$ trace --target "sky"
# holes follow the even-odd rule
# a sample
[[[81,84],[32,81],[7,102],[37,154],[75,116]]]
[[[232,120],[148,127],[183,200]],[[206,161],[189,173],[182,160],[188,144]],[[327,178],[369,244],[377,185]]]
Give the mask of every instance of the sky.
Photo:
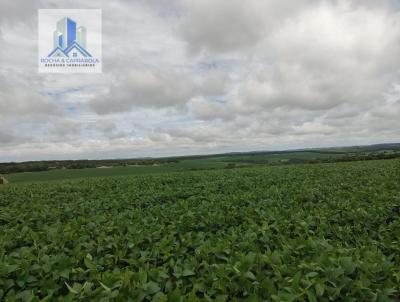
[[[216,153],[236,151],[271,150],[400,142],[400,1],[396,0],[245,0],[78,0],[24,0],[1,0],[0,6],[0,162],[52,159],[80,159],[121,158]],[[102,48],[103,72],[98,74],[44,74],[38,72],[38,9],[102,9]]]

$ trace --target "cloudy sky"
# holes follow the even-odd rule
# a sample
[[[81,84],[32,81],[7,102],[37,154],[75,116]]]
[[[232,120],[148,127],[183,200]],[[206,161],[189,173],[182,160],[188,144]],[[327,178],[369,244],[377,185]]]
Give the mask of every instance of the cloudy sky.
[[[35,1],[0,0],[0,161],[13,161],[47,159],[105,158],[178,155],[223,152],[351,145],[400,141],[400,1],[396,0],[245,0],[125,0],[102,1],[96,0],[39,0]],[[39,74],[37,65],[38,49],[38,10],[56,8],[102,9],[103,72],[99,74]]]

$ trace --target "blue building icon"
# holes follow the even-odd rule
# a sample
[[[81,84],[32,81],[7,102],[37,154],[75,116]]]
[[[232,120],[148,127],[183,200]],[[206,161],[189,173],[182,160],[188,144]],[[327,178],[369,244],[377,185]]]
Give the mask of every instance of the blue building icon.
[[[54,32],[53,36],[54,50],[47,57],[92,57],[90,53],[86,49],[86,28],[82,26],[78,27],[75,21],[67,17],[64,17],[57,22],[57,26]]]

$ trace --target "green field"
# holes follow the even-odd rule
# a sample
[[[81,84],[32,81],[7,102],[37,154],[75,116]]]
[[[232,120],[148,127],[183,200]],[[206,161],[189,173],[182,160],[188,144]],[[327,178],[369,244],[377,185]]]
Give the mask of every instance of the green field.
[[[328,164],[263,166],[233,169],[140,175],[15,184],[0,187],[0,300],[7,301],[320,301],[400,301],[400,159]],[[104,169],[106,173],[114,173],[109,169]]]
[[[105,168],[70,169],[60,170],[55,170],[39,172],[34,172],[14,173],[5,175],[7,179],[12,183],[44,181],[57,180],[76,179],[80,178],[85,179],[93,177],[125,176],[134,175],[151,174],[155,174],[169,172],[175,172],[200,169],[211,169],[222,168],[226,166],[226,163],[207,159],[198,159],[194,160],[187,160],[176,163],[165,164],[150,166],[142,165],[122,167],[124,166]]]
[[[263,152],[214,155],[176,158],[177,162],[147,165],[108,166],[108,168],[57,169],[53,169],[48,171],[34,172],[24,172],[4,174],[8,181],[12,183],[30,182],[56,180],[72,179],[76,179],[80,178],[85,179],[93,177],[124,176],[188,171],[193,170],[222,169],[220,168],[247,166],[251,165],[280,164],[284,164],[292,161],[335,160],[339,160],[355,154],[362,155],[368,154],[363,149],[358,153],[354,153],[352,149],[347,148],[340,150],[330,150],[296,151]],[[398,149],[392,151],[400,156]]]
[[[283,161],[291,159],[309,160],[312,159],[323,159],[343,157],[345,155],[342,153],[333,153],[335,152],[330,153],[326,152],[327,153],[309,152],[289,152],[285,153],[280,153],[258,154],[256,153],[252,154],[234,155],[228,156],[224,156],[212,158],[212,160],[216,161],[231,162],[244,162],[251,163],[256,162],[254,163],[261,162],[259,163],[268,162],[274,162]]]

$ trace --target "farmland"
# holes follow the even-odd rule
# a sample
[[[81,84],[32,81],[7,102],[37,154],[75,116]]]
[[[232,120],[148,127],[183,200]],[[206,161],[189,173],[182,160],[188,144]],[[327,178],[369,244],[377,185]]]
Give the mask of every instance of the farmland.
[[[0,300],[9,301],[91,301],[399,301],[400,294],[400,159],[374,161],[268,166],[251,166],[238,169],[220,169],[205,171],[181,171],[177,173],[165,173],[87,178],[30,183],[21,182],[0,187]]]
[[[288,164],[351,161],[400,157],[400,144],[383,144],[376,145],[353,147],[331,148],[300,150],[268,151],[189,156],[162,158],[106,160],[48,161],[13,163],[0,163],[0,176],[4,175],[11,183],[33,182],[42,181],[100,177],[141,175],[199,170],[204,170],[250,166]]]
[[[207,169],[222,168],[227,165],[225,163],[207,160],[188,160],[178,163],[172,163],[150,166],[141,165],[121,166],[102,168],[70,169],[56,170],[37,172],[14,173],[7,175],[5,175],[10,182],[15,183],[31,182],[56,180],[75,179],[85,179],[95,177],[130,176],[148,174],[156,174],[170,172],[175,172],[199,169]]]

